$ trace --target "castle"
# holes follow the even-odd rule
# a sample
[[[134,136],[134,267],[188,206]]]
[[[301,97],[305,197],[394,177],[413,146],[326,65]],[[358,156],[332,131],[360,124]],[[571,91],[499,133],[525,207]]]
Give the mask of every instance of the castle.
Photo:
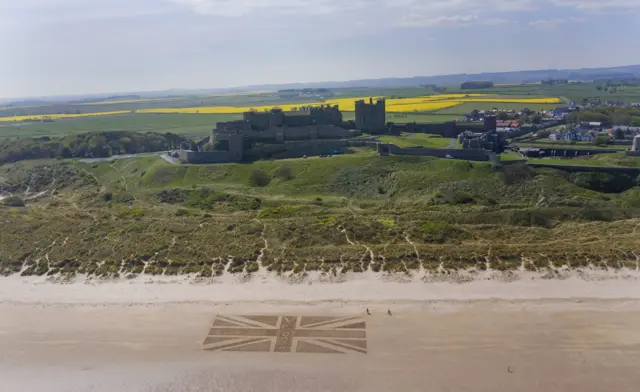
[[[304,107],[298,112],[286,113],[281,109],[276,108],[263,112],[250,111],[243,113],[242,120],[217,123],[207,143],[203,142],[199,151],[182,149],[179,154],[181,160],[188,163],[215,163],[248,161],[260,159],[276,159],[335,154],[349,151],[349,147],[374,142],[365,138],[353,139],[365,132],[373,134],[408,132],[418,132],[438,134],[444,137],[454,138],[460,136],[460,140],[466,149],[482,149],[497,151],[504,147],[502,141],[489,131],[495,132],[496,124],[495,117],[486,119],[479,127],[487,134],[466,132],[462,135],[463,131],[470,129],[468,125],[461,126],[454,122],[438,124],[391,124],[387,127],[385,99],[377,99],[375,103],[371,97],[368,102],[361,100],[355,102],[355,121],[344,121],[342,113],[337,105],[322,105],[318,107]],[[429,154],[442,154],[443,150]]]
[[[378,99],[374,105],[372,97],[367,104],[364,100],[355,101],[355,118],[356,128],[365,132],[372,133],[380,133],[386,130],[386,120],[385,99]]]
[[[344,122],[342,114],[337,105],[322,105],[318,107],[304,107],[300,112],[286,113],[276,108],[266,112],[244,112],[242,120],[217,123],[209,141],[214,151],[198,151],[182,150],[179,155],[183,161],[194,163],[237,162],[250,159],[293,157],[329,154],[346,150],[347,145],[346,140],[361,135],[361,131],[351,122]],[[384,129],[384,101],[381,106],[382,114],[373,115],[370,108],[363,106],[356,106],[356,116],[366,120],[367,129],[372,126],[378,129]]]

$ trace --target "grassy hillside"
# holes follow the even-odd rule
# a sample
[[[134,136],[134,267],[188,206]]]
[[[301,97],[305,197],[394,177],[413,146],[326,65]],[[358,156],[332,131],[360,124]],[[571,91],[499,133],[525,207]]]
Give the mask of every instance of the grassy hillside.
[[[423,268],[443,273],[459,267],[545,270],[552,274],[559,265],[607,267],[635,266],[640,241],[635,231],[640,223],[640,190],[636,179],[584,174],[575,175],[549,169],[534,170],[515,164],[496,170],[488,164],[420,157],[380,157],[364,152],[347,156],[200,166],[171,166],[156,156],[91,164],[68,162],[17,164],[0,166],[0,195],[15,194],[25,199],[26,207],[0,206],[0,219],[4,222],[0,245],[0,272],[61,276],[79,272],[102,276],[127,276],[140,273],[165,274],[191,273],[206,277],[226,272],[252,272],[261,267],[284,273],[320,270],[334,273],[366,270],[405,271]]]

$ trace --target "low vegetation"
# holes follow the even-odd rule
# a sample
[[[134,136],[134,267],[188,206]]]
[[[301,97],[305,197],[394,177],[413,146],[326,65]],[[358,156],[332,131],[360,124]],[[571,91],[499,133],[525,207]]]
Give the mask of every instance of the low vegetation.
[[[1,192],[22,196],[45,191],[42,197],[29,201],[26,207],[0,206],[0,219],[4,222],[0,245],[0,273],[68,277],[79,273],[102,277],[189,274],[207,279],[225,272],[252,273],[262,269],[283,273],[364,271],[405,272],[421,268],[436,273],[461,268],[512,270],[521,268],[543,271],[553,266],[610,268],[635,267],[639,244],[636,228],[640,222],[640,189],[637,178],[583,173],[572,174],[551,169],[535,169],[514,163],[497,169],[488,164],[421,157],[380,157],[362,153],[323,159],[310,159],[180,167],[169,165],[157,156],[89,164],[56,161],[20,163],[0,166]],[[254,186],[254,178],[269,179]]]

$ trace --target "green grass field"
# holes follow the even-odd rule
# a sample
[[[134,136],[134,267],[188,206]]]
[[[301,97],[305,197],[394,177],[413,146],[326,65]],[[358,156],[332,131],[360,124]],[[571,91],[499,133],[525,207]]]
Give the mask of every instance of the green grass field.
[[[456,115],[461,116],[469,113],[474,110],[490,110],[495,108],[500,109],[512,109],[518,111],[520,111],[525,108],[538,111],[543,110],[552,110],[560,105],[557,104],[534,104],[512,103],[475,102],[467,102],[455,106],[439,110],[440,111],[434,112],[441,115]]]
[[[231,114],[130,114],[126,115],[102,116],[60,120],[50,122],[22,123],[18,125],[11,123],[0,123],[0,137],[24,137],[45,136],[54,137],[77,133],[107,131],[170,132],[196,138],[200,138],[210,135],[217,122],[241,119],[243,115]]]
[[[446,138],[436,135],[418,133],[414,134],[408,134],[400,136],[384,136],[377,139],[380,141],[394,144],[397,146],[402,148],[411,147],[419,147],[417,146],[432,148],[442,148],[447,147],[456,148],[454,144],[455,139]]]

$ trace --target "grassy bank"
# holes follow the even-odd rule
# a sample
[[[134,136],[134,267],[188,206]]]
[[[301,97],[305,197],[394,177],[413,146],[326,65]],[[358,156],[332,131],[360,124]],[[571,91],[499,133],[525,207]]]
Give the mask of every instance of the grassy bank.
[[[19,164],[0,166],[1,191],[24,197],[26,207],[0,207],[0,218],[5,223],[0,242],[0,271],[4,274],[70,275],[80,272],[98,276],[127,276],[140,273],[169,275],[191,273],[205,277],[229,271],[250,273],[261,267],[282,273],[321,270],[337,274],[348,270],[361,271],[366,269],[404,272],[421,268],[440,272],[458,268],[530,269],[543,270],[562,265],[613,268],[633,263],[640,244],[635,230],[640,223],[640,192],[635,179],[577,175],[549,169],[531,169],[517,164],[495,169],[488,164],[421,157],[381,157],[364,153],[323,159],[297,159],[237,164],[173,167],[155,156],[92,164],[61,162],[39,166]]]
[[[415,133],[413,134],[404,134],[400,136],[384,136],[377,139],[380,141],[394,144],[397,146],[402,148],[409,147],[443,148],[451,145],[454,149],[452,142],[456,139],[444,138],[438,135]]]

